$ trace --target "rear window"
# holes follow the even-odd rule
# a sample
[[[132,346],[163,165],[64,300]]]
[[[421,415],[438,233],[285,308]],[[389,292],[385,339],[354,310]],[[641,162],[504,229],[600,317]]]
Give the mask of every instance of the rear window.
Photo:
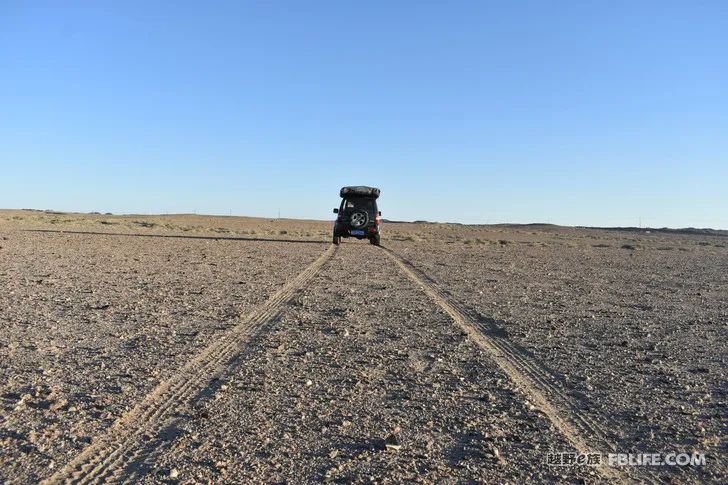
[[[345,210],[347,209],[364,210],[370,213],[374,212],[376,208],[375,200],[370,198],[348,198],[344,200],[342,208]]]

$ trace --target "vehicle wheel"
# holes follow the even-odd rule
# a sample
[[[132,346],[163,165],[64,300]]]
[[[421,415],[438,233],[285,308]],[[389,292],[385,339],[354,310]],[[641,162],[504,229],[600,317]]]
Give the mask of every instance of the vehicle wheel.
[[[339,245],[341,241],[341,236],[335,235],[333,237],[333,244],[335,245]]]
[[[366,211],[356,211],[351,215],[350,222],[352,227],[357,228],[362,228],[367,224],[369,219],[368,215]]]
[[[370,242],[372,245],[379,246],[380,244],[380,234],[376,234],[370,238]]]

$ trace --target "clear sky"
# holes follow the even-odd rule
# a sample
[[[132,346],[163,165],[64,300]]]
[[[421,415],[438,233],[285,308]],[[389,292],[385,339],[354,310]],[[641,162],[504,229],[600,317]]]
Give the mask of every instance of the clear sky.
[[[728,228],[728,2],[724,1],[344,1],[136,1],[34,2],[2,0],[0,4],[0,207],[129,213],[194,212],[311,218],[331,218],[341,185],[371,184],[382,188],[380,203],[385,218],[469,222],[548,222],[575,225],[636,225]]]

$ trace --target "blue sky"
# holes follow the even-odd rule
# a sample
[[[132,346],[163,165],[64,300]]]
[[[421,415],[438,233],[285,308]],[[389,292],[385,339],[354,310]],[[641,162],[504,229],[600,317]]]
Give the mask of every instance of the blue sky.
[[[358,2],[348,1],[192,2],[152,1],[24,2],[0,1],[0,207],[131,213],[188,212],[317,218],[331,218],[340,185],[367,184],[382,187],[381,208],[385,217],[478,223],[511,222],[548,222],[575,225],[632,225],[728,227],[728,2],[604,1],[542,2],[480,1]]]

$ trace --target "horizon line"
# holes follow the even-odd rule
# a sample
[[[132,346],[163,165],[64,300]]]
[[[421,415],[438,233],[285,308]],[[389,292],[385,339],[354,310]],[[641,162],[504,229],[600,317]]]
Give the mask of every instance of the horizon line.
[[[383,222],[395,224],[429,224],[471,226],[548,226],[581,229],[615,230],[632,231],[675,231],[679,232],[694,231],[703,231],[728,232],[728,228],[698,227],[693,226],[675,227],[665,226],[661,227],[615,226],[601,226],[557,224],[548,222],[531,222],[525,223],[507,222],[485,223],[468,223],[444,221],[412,220],[394,220],[384,218]],[[49,214],[71,214],[122,217],[189,216],[233,218],[237,217],[255,219],[311,221],[318,222],[333,222],[325,219],[317,219],[286,217],[251,216],[236,214],[221,214],[189,212],[169,213],[118,213],[94,211],[61,211],[52,209],[14,208],[0,208],[0,211],[15,211],[38,212]],[[711,235],[728,236],[728,234],[704,234]]]

